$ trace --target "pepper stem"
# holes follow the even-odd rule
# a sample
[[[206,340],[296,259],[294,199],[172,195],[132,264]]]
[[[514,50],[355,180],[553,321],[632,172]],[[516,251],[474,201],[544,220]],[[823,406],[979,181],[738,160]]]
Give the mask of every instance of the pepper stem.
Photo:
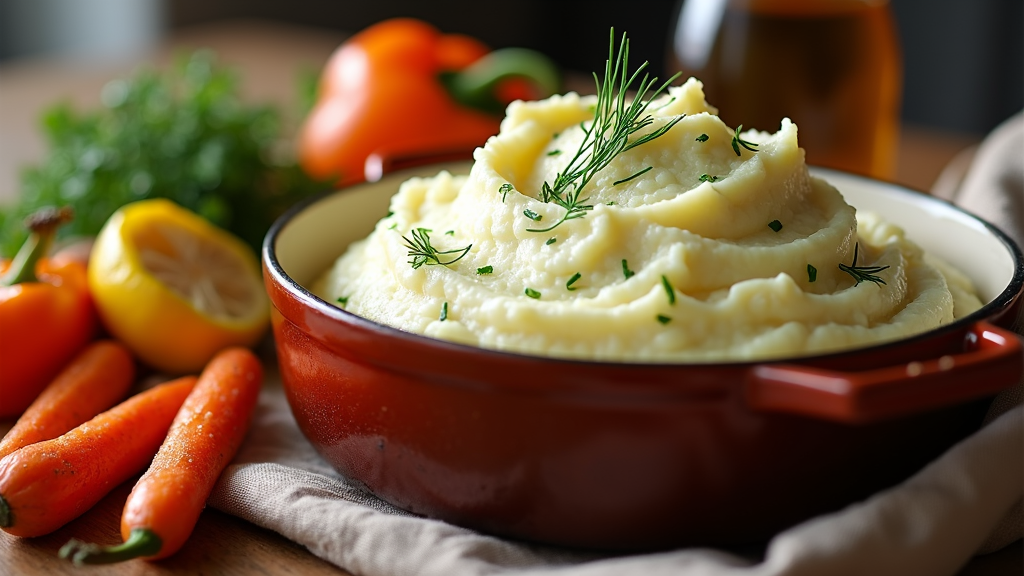
[[[35,272],[36,263],[48,254],[53,242],[57,229],[63,224],[70,221],[73,217],[73,211],[69,206],[59,208],[49,207],[43,208],[29,216],[25,221],[26,227],[30,230],[30,234],[12,261],[8,270],[0,279],[0,285],[9,286],[21,283],[38,281]]]
[[[59,550],[59,557],[63,559],[70,559],[77,567],[86,564],[108,564],[158,554],[162,546],[162,540],[156,533],[147,528],[136,528],[131,531],[128,539],[121,544],[113,546],[101,546],[72,539]]]
[[[540,91],[539,97],[546,97],[556,92],[559,87],[559,76],[555,65],[545,56],[535,51],[521,48],[506,48],[493,51],[478,60],[463,70],[442,72],[439,78],[454,100],[465,106],[489,113],[502,114],[507,103],[500,100],[496,94],[496,89],[502,81],[514,78],[526,79]]]

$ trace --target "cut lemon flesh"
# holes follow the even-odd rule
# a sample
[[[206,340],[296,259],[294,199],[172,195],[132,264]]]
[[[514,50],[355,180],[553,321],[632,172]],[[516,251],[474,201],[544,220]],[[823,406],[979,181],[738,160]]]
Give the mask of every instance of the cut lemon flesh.
[[[265,332],[269,318],[269,306],[261,279],[259,266],[253,251],[233,235],[210,224],[197,215],[163,198],[128,204],[112,216],[98,236],[89,264],[89,283],[98,309],[108,330],[135,352],[140,359],[157,368],[172,373],[197,372],[221,349],[234,345],[252,346]]]

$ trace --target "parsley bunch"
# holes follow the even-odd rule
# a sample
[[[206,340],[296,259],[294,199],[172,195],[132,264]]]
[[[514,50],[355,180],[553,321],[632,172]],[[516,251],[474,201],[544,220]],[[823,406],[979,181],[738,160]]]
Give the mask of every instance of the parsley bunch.
[[[181,59],[166,77],[151,71],[140,72],[134,78],[109,82],[102,91],[103,108],[92,113],[77,113],[64,103],[46,111],[42,124],[50,150],[43,164],[23,170],[18,203],[0,211],[0,253],[11,256],[23,241],[22,219],[40,207],[50,205],[71,205],[76,219],[61,230],[62,236],[95,235],[113,212],[126,203],[153,197],[166,197],[231,231],[257,249],[274,218],[301,197],[325,187],[308,179],[294,163],[276,163],[272,154],[278,142],[281,122],[279,112],[272,107],[243,104],[238,95],[238,80],[232,71],[216,66],[212,52],[198,51]]]

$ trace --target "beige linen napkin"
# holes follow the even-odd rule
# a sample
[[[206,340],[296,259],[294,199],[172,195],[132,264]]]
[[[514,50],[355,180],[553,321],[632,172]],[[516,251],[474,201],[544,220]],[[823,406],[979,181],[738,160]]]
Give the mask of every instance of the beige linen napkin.
[[[996,550],[1022,536],[1020,504],[1024,488],[1024,409],[1020,404],[1021,386],[1002,395],[993,406],[988,424],[902,484],[838,512],[816,518],[776,535],[759,563],[731,553],[707,549],[682,549],[663,553],[627,556],[600,556],[512,542],[408,514],[359,489],[336,472],[320,458],[298,430],[278,382],[272,380],[262,394],[253,427],[234,463],[225,470],[210,499],[211,506],[275,531],[307,547],[313,553],[360,576],[517,574],[574,576],[629,575],[775,576],[828,575],[946,575],[956,573],[976,552]],[[959,190],[947,193],[970,210],[999,225],[1021,242],[1024,238],[1024,120],[1018,115],[992,134],[981,147]]]

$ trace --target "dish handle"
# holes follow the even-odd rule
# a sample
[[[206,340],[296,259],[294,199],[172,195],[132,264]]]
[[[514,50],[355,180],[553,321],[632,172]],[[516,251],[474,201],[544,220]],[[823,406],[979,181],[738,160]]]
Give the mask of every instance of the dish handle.
[[[856,424],[903,416],[991,395],[1018,382],[1024,372],[1024,348],[1016,334],[984,322],[978,322],[967,331],[965,352],[864,371],[835,371],[790,364],[757,365],[748,373],[746,383],[746,398],[748,405],[755,411],[799,414],[844,423]]]

